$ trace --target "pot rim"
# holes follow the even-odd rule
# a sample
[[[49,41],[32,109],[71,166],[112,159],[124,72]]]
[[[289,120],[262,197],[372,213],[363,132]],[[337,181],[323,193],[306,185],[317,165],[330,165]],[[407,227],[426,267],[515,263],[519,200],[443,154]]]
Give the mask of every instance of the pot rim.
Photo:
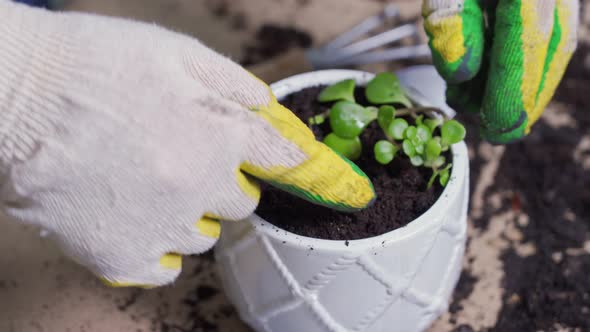
[[[421,215],[404,226],[377,236],[354,240],[330,240],[307,237],[290,232],[271,224],[255,214],[245,220],[250,222],[254,228],[272,238],[276,239],[286,245],[300,247],[307,249],[312,248],[322,250],[354,250],[366,248],[386,247],[391,244],[413,236],[436,223],[440,222],[441,216],[446,214],[455,196],[459,195],[464,185],[468,171],[468,154],[466,144],[462,141],[450,147],[453,155],[453,165],[449,181],[440,196],[430,208]],[[279,100],[289,94],[300,90],[304,88],[322,84],[330,84],[341,80],[353,78],[360,84],[366,84],[375,74],[362,71],[333,69],[329,70],[321,70],[295,75],[269,85]],[[420,106],[433,106],[421,103]]]

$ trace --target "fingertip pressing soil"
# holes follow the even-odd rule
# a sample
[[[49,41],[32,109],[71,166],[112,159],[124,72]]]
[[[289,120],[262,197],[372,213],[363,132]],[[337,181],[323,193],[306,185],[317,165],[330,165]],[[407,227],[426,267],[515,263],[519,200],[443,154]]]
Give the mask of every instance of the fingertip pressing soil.
[[[375,121],[362,133],[363,152],[359,160],[355,162],[371,179],[378,197],[374,205],[367,209],[354,213],[343,213],[313,204],[269,186],[264,187],[261,201],[256,213],[266,220],[278,227],[299,235],[315,238],[335,240],[351,240],[374,237],[404,226],[421,215],[436,202],[443,189],[438,183],[428,190],[424,190],[431,175],[429,169],[413,167],[407,159],[398,156],[391,165],[385,166],[378,164],[374,159],[372,148],[373,144],[384,137]],[[327,110],[329,105],[317,102],[317,96],[324,87],[318,86],[301,90],[284,98],[281,102],[305,122],[313,115]],[[320,141],[329,130],[329,123],[321,126],[313,126],[312,131]],[[355,94],[358,102],[363,105],[368,105],[363,95],[363,89],[357,89]]]

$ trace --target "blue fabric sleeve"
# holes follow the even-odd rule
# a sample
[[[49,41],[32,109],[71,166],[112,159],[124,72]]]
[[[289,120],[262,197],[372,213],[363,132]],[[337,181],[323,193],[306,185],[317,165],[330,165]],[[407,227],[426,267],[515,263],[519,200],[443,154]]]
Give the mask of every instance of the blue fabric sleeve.
[[[32,6],[48,8],[48,0],[14,0],[17,2],[24,3]]]

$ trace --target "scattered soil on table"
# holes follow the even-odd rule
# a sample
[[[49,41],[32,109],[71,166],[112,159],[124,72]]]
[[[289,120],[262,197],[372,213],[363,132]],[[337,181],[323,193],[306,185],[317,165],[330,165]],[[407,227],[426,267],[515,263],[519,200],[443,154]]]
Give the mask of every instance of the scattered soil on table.
[[[212,15],[216,17],[220,20],[227,20],[231,28],[237,31],[247,30],[248,26],[248,21],[246,16],[244,13],[237,11],[231,6],[227,0],[210,0],[204,3],[207,8]]]
[[[590,170],[583,165],[590,157],[590,150],[578,149],[583,137],[588,137],[590,125],[590,73],[586,68],[584,62],[590,51],[589,47],[581,47],[574,56],[562,83],[554,99],[566,106],[550,112],[561,113],[575,121],[570,125],[552,126],[542,118],[534,127],[529,137],[517,143],[507,146],[492,184],[484,194],[484,198],[499,193],[512,193],[504,198],[500,207],[485,205],[482,217],[471,220],[473,226],[485,232],[492,217],[510,210],[527,215],[528,223],[522,224],[514,220],[507,220],[515,225],[523,235],[520,243],[533,245],[536,249],[534,253],[523,257],[512,246],[505,250],[502,255],[505,277],[502,283],[503,291],[502,307],[495,326],[488,331],[514,332],[529,331],[590,331],[590,256],[587,245],[590,240]],[[473,115],[459,115],[459,120],[466,124],[468,135],[466,142],[475,152],[481,141],[477,135],[478,121]],[[455,293],[454,303],[458,303],[471,292],[470,281],[462,278]],[[476,154],[471,162],[472,183],[479,178],[483,160]],[[456,327],[455,331],[474,331],[469,326]],[[450,306],[459,313],[463,308]]]
[[[530,217],[528,225],[519,227],[524,235],[523,243],[532,242],[537,249],[534,255],[521,257],[513,250],[506,251],[503,255],[506,277],[504,281],[505,293],[504,304],[496,327],[496,331],[549,330],[558,324],[568,328],[581,328],[586,331],[590,330],[590,256],[584,246],[590,235],[590,171],[583,169],[582,165],[574,159],[574,152],[582,131],[587,131],[590,118],[587,109],[577,110],[577,128],[553,128],[542,121],[529,139],[509,148],[502,159],[495,185],[497,190],[514,189],[522,199],[522,209]],[[508,304],[507,299],[515,294],[519,300]],[[506,208],[510,207],[510,202],[506,202]]]
[[[461,324],[451,331],[452,332],[474,332],[474,330],[470,325],[466,324]]]
[[[568,113],[575,120],[573,126],[553,127],[542,121],[534,129],[528,139],[507,148],[500,165],[493,190],[513,190],[521,197],[522,209],[529,217],[529,224],[519,227],[524,235],[523,243],[532,242],[538,250],[534,255],[522,257],[512,250],[506,251],[503,256],[506,274],[504,282],[505,292],[504,304],[495,331],[553,330],[558,326],[568,330],[578,329],[590,332],[590,255],[586,244],[590,241],[590,170],[584,167],[582,160],[588,160],[590,151],[575,152],[582,138],[590,133],[590,83],[587,79],[588,71],[578,64],[580,59],[574,58],[567,75],[555,99],[569,102]],[[515,293],[520,300],[512,304],[506,302]],[[588,53],[581,50],[579,55]],[[512,204],[506,202],[507,208]]]
[[[257,30],[254,41],[244,46],[244,55],[239,64],[246,66],[257,64],[263,62],[281,54],[293,48],[307,48],[311,46],[313,42],[312,37],[306,32],[291,26],[284,26],[268,23],[263,25]]]
[[[187,322],[181,326],[164,322],[161,323],[161,332],[216,332],[220,331],[217,323],[218,317],[209,317],[204,314],[202,307],[206,307],[209,303],[220,291],[218,287],[216,287],[205,285],[198,285],[197,288],[184,299],[184,304],[190,308],[189,318]]]
[[[230,6],[229,6],[227,1],[223,0],[225,1],[207,1],[206,4],[210,12],[215,16],[219,18],[222,18],[228,16],[230,12]]]
[[[178,308],[176,309],[185,312],[180,320],[174,314],[178,315],[178,312],[174,313],[170,310],[172,307],[164,301],[160,302],[157,312],[158,317],[153,320],[153,328],[148,331],[157,332],[223,332],[227,331],[226,324],[228,320],[237,320],[237,315],[234,309],[224,297],[220,283],[217,277],[214,273],[214,256],[212,250],[202,254],[185,257],[184,260],[190,260],[196,263],[187,278],[194,278],[200,281],[193,288],[184,295],[181,304],[184,308]],[[140,290],[143,292],[152,292],[150,291]]]
[[[473,290],[475,284],[478,280],[468,269],[464,269],[461,275],[457,285],[455,289],[452,301],[449,307],[449,313],[454,314],[463,310],[463,305],[460,303],[469,296]]]
[[[364,149],[361,158],[355,162],[372,180],[378,197],[374,205],[367,209],[354,213],[343,213],[309,203],[269,186],[264,187],[261,202],[256,213],[276,226],[297,234],[315,238],[338,240],[350,240],[366,238],[380,235],[406,225],[419,216],[432,206],[442,191],[442,187],[437,184],[428,190],[425,190],[430,174],[429,170],[412,166],[406,158],[397,157],[392,164],[385,166],[378,164],[374,159],[372,148],[373,144],[384,137],[375,121],[361,135]],[[306,89],[286,97],[281,102],[305,122],[314,114],[325,111],[329,106],[317,102],[317,97],[323,87],[319,86]],[[329,130],[329,123],[319,126],[314,126],[313,131],[318,139],[322,139]],[[363,96],[363,90],[357,88],[355,100],[364,105],[368,105]]]

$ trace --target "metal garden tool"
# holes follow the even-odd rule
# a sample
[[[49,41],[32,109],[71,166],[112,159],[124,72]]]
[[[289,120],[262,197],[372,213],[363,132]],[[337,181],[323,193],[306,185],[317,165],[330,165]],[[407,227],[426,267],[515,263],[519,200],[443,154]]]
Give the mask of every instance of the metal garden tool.
[[[289,51],[264,63],[254,65],[248,68],[251,72],[267,82],[273,82],[285,77],[299,73],[313,70],[344,67],[426,57],[430,56],[430,50],[427,44],[418,44],[418,28],[413,24],[395,25],[400,13],[396,6],[390,4],[381,12],[368,18],[324,45],[316,48],[305,49],[297,48]],[[399,42],[405,39],[413,39],[413,46],[402,46]],[[386,31],[375,33],[375,31],[384,27]]]

